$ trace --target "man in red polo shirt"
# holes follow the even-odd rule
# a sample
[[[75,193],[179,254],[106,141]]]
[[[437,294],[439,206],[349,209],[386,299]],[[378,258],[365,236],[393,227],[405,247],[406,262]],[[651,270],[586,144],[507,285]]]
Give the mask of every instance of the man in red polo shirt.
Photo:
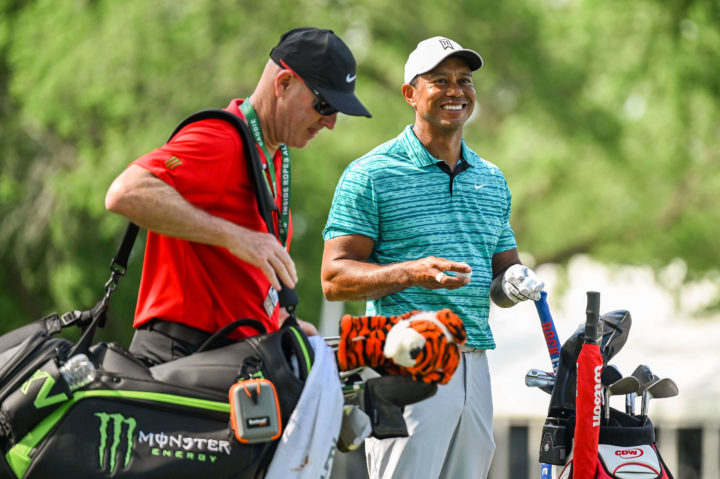
[[[272,51],[255,90],[248,98],[232,100],[225,110],[238,116],[249,125],[263,165],[267,186],[279,209],[273,215],[277,237],[271,234],[258,211],[256,195],[248,175],[242,140],[233,126],[222,120],[209,119],[189,124],[164,145],[136,160],[115,179],[106,196],[106,209],[125,216],[148,231],[147,244],[134,324],[136,332],[129,349],[148,364],[161,363],[192,353],[214,332],[236,319],[253,318],[262,321],[270,332],[276,330],[285,315],[279,306],[277,292],[283,284],[292,289],[297,281],[296,269],[288,251],[292,234],[292,224],[289,208],[289,147],[302,148],[323,128],[333,129],[339,112],[356,116],[371,116],[354,94],[356,63],[350,50],[332,31],[313,28],[298,28],[285,33]],[[300,324],[310,334],[318,334],[310,323]],[[253,332],[241,330],[234,338]]]

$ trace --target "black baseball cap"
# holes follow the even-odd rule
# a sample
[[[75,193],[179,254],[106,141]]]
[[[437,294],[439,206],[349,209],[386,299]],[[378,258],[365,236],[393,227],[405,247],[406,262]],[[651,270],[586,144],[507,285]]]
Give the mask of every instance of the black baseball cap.
[[[349,48],[332,30],[303,27],[293,29],[283,34],[279,42],[270,53],[270,58],[279,64],[281,60],[306,82],[318,90],[331,106],[343,113],[350,115],[372,117],[368,111],[354,94],[356,75],[356,62]]]

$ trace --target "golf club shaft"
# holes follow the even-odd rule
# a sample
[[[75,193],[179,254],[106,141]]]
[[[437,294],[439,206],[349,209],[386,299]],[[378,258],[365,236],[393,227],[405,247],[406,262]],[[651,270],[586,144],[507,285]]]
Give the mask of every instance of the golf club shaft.
[[[541,324],[546,344],[553,368],[553,372],[557,373],[560,356],[560,349],[561,345],[547,301],[547,293],[541,290],[541,296],[539,300],[535,301],[535,305]],[[541,462],[541,477],[552,478],[552,465]]]
[[[649,404],[650,394],[646,388],[642,394],[641,409],[641,413],[640,418],[643,425],[647,422],[647,415]]]
[[[625,405],[625,409],[627,415],[635,416],[635,399],[637,395],[636,393],[630,393],[626,395]]]
[[[557,372],[560,355],[560,347],[561,345],[547,301],[547,293],[544,291],[541,292],[541,298],[534,303],[540,320],[542,329],[554,372]]]

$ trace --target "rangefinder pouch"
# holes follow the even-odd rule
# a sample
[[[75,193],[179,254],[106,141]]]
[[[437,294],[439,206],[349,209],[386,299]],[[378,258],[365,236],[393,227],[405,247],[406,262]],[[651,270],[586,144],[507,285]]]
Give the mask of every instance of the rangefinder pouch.
[[[229,390],[229,399],[231,418],[231,423],[236,439],[242,443],[253,443],[270,441],[278,438],[282,431],[280,409],[276,390],[272,382],[266,379],[258,378],[236,382]]]

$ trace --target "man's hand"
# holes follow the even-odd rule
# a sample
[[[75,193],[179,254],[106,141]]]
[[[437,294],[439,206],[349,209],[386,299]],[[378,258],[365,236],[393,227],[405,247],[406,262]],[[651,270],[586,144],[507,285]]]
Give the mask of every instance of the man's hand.
[[[415,260],[392,263],[383,265],[371,263],[369,259],[374,249],[375,240],[362,235],[344,235],[327,240],[324,247],[321,275],[323,293],[329,301],[350,301],[374,299],[386,296],[411,287],[422,287],[428,289],[456,289],[469,284],[472,268],[467,264],[436,257],[427,257]],[[444,273],[453,271],[454,277]]]
[[[407,263],[407,268],[411,277],[410,282],[410,286],[419,286],[428,289],[456,289],[466,285],[471,281],[472,268],[465,263],[454,262],[443,258],[433,257],[427,257]],[[455,276],[445,274],[446,271],[453,272]]]
[[[540,293],[544,287],[544,282],[540,280],[530,268],[521,264],[515,264],[508,268],[505,272],[502,279],[502,287],[504,294],[515,303],[526,300],[530,300],[537,301],[540,297]]]
[[[235,256],[259,268],[277,291],[281,290],[280,281],[289,288],[294,288],[298,279],[294,263],[289,254],[273,235],[249,230],[242,228],[242,234],[233,238],[227,249]]]

